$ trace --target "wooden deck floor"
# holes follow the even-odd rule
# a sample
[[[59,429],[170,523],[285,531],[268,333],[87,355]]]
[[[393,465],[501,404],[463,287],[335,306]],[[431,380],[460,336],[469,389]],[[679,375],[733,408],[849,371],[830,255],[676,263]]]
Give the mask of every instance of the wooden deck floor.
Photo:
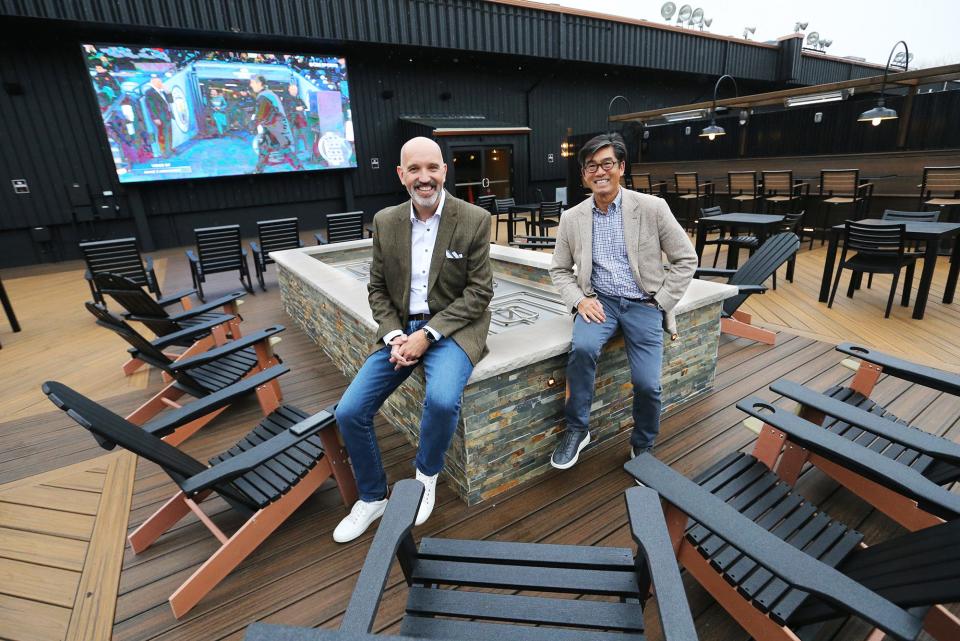
[[[343,612],[373,532],[342,547],[332,542],[331,530],[346,512],[329,484],[314,496],[284,526],[181,621],[175,620],[165,599],[214,549],[216,542],[192,516],[139,556],[124,550],[112,636],[117,640],[241,639],[246,625],[257,620],[308,626],[334,626]],[[94,326],[79,304],[88,297],[76,262],[57,269],[5,270],[4,279],[25,330],[20,334],[3,333],[0,354],[5,389],[17,388],[17,394],[0,398],[0,484],[103,455],[89,436],[45,401],[37,389],[42,379],[60,379],[123,414],[160,384],[155,372],[131,381],[118,373],[125,354],[122,341]],[[751,301],[751,312],[769,323],[799,322],[802,310],[808,318],[794,333],[781,332],[776,347],[723,338],[715,390],[663,420],[657,455],[685,474],[692,475],[732,450],[749,448],[755,435],[741,426],[735,401],[754,393],[776,400],[765,388],[783,375],[821,389],[851,377],[828,341],[849,338],[853,330],[876,334],[883,320],[879,309],[857,314],[857,305],[831,319],[815,298],[823,250],[800,254],[797,282]],[[551,473],[488,504],[468,508],[441,482],[435,514],[415,535],[630,546],[622,494],[631,481],[621,468],[627,453],[622,440],[589,450],[580,464],[565,473]],[[313,412],[336,400],[348,383],[324,355],[282,315],[272,267],[269,292],[248,297],[242,311],[248,328],[283,322],[288,328],[276,350],[293,370],[281,380],[286,401]],[[922,423],[926,429],[958,438],[960,401],[892,380],[883,380],[877,394],[904,417]],[[899,528],[814,471],[799,481],[804,494],[876,541],[891,537]],[[186,450],[200,459],[229,447],[257,419],[258,408],[252,401],[233,408],[184,444]],[[916,357],[903,331],[932,342],[931,328],[938,328],[943,354],[960,354],[956,310],[931,301],[925,321],[912,321],[903,309],[905,329],[889,330],[897,349]],[[128,528],[136,527],[175,490],[171,481],[151,463],[138,462]],[[739,641],[747,636],[698,586],[686,582],[701,639]],[[382,420],[376,423],[390,482],[412,475],[413,449]],[[405,594],[396,570],[381,608],[377,629],[396,628]],[[169,251],[164,290],[171,291],[190,282],[181,252]],[[853,622],[828,632],[824,638],[845,641],[863,638],[866,628]],[[225,274],[210,277],[209,295],[236,289],[236,281]],[[214,519],[225,529],[237,524],[222,502],[210,501]],[[853,303],[883,297],[884,282],[878,278],[872,290],[859,292]],[[60,320],[45,319],[44,300],[59,301]],[[0,638],[35,638],[11,633],[0,623]],[[48,322],[62,331],[33,333]],[[960,359],[939,364],[956,371]],[[941,287],[946,274],[939,272],[934,288]],[[76,349],[72,343],[82,340],[88,349]],[[0,562],[9,556],[0,545]],[[794,306],[793,320],[784,310]],[[16,374],[7,365],[16,361]]]

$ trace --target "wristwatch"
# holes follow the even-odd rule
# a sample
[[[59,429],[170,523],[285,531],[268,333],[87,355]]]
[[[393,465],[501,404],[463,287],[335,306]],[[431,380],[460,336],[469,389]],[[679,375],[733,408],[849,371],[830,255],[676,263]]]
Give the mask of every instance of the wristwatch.
[[[433,344],[437,342],[437,340],[433,334],[424,327],[422,330],[428,343]]]

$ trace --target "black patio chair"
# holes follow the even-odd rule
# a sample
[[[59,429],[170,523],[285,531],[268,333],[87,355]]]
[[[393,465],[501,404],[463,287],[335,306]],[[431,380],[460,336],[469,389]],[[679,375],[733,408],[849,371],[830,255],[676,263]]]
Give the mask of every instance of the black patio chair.
[[[718,233],[718,237],[706,237],[704,247],[711,245],[716,245],[716,250],[713,262],[713,267],[716,268],[720,252],[720,248],[723,244],[729,247],[734,246],[740,248],[747,248],[751,255],[759,245],[757,237],[750,235],[741,235],[735,234],[727,236],[725,230],[721,228]],[[700,209],[700,219],[724,214],[720,206],[713,206]]]
[[[792,258],[799,249],[799,240],[795,233],[779,233],[767,239],[753,255],[741,266],[736,270],[709,268],[698,268],[694,277],[726,277],[728,284],[738,286],[739,294],[724,300],[721,315],[721,331],[736,336],[746,338],[771,345],[775,344],[775,334],[768,330],[752,326],[750,315],[738,309],[751,294],[765,292],[766,288],[763,283],[773,275],[779,267]]]
[[[752,454],[733,452],[690,481],[646,452],[624,466],[639,482],[659,492],[665,502],[666,521],[673,524],[672,542],[682,565],[751,637],[767,641],[812,639],[825,623],[855,616],[900,641],[916,640],[925,629],[942,641],[960,638],[960,624],[941,606],[960,600],[960,518],[899,536],[870,547],[862,545],[863,536],[808,501],[781,477],[781,468],[795,463],[789,453],[829,435],[841,451],[854,444],[786,412],[752,399],[738,405],[741,409],[762,407],[766,419],[774,412],[791,428],[788,436],[771,429],[758,440]],[[896,464],[868,448],[861,464],[877,467],[878,475]],[[901,481],[886,477],[883,482],[894,487]],[[785,452],[780,464],[775,466],[782,448]]]
[[[233,447],[210,459],[209,467],[150,432],[140,428],[59,382],[46,382],[42,389],[53,403],[91,433],[104,449],[111,450],[117,445],[159,466],[179,488],[173,497],[128,536],[133,553],[141,553],[185,516],[194,513],[222,544],[169,598],[174,617],[183,616],[252,552],[329,478],[334,477],[345,505],[352,505],[356,498],[356,488],[343,447],[339,443],[332,406],[312,416],[291,405],[278,406]],[[225,534],[202,510],[200,504],[214,493],[245,521],[232,535]]]
[[[94,302],[106,305],[103,294],[98,287],[95,277],[102,273],[111,273],[127,277],[139,286],[144,286],[158,298],[162,296],[153,265],[153,259],[149,256],[141,256],[135,237],[79,243],[79,247],[83,255],[86,266],[84,277],[88,282]]]
[[[272,264],[274,260],[269,256],[270,252],[298,248],[303,246],[299,233],[299,222],[297,217],[257,221],[258,235],[259,241],[251,241],[250,246],[258,282],[261,288],[266,291],[264,277],[267,265]]]
[[[940,488],[947,488],[960,479],[960,444],[923,430],[923,425],[911,425],[869,397],[882,374],[926,387],[960,399],[960,375],[907,361],[860,345],[845,342],[835,349],[861,361],[851,384],[834,386],[822,393],[787,380],[776,381],[771,387],[772,391],[799,404],[799,416],[829,432],[855,444],[856,448],[867,448],[906,470],[902,474],[921,487],[918,476],[938,487],[922,497],[904,491],[894,492],[870,479],[872,472],[859,465],[852,466],[835,463],[827,465],[812,461],[824,472],[908,529],[917,530],[956,517],[955,508],[936,498]]]
[[[803,243],[803,235],[807,230],[804,226],[803,221],[805,214],[805,209],[798,212],[794,212],[788,211],[783,214],[784,218],[780,224],[778,231],[782,233],[787,232],[797,234],[801,246]],[[787,270],[786,275],[787,281],[792,283],[794,280],[795,271],[796,253],[787,263]],[[776,287],[776,271],[773,276],[774,290]]]
[[[184,290],[158,300],[153,298],[130,278],[109,273],[100,273],[95,278],[98,289],[105,295],[110,297],[124,309],[124,318],[142,323],[158,337],[162,338],[174,334],[178,336],[167,345],[191,348],[195,351],[206,349],[214,343],[221,344],[229,337],[235,339],[241,337],[239,304],[244,292],[238,291],[194,307],[189,298],[196,290]],[[206,332],[198,334],[191,333],[179,334],[187,329],[208,323],[219,318],[220,322]],[[130,360],[123,367],[124,374],[130,375],[144,364],[140,361]],[[179,302],[183,311],[173,314],[169,313],[168,308]],[[200,340],[205,341],[206,347],[194,344]]]
[[[540,203],[539,220],[539,233],[543,236],[549,236],[548,230],[559,226],[561,214],[563,210],[561,201],[546,201]]]
[[[340,640],[411,639],[543,641],[643,641],[644,607],[653,586],[665,641],[696,641],[696,633],[667,533],[656,492],[645,488],[630,488],[625,495],[632,534],[639,551],[635,557],[630,549],[620,548],[423,538],[418,548],[411,532],[423,490],[422,483],[409,479],[396,483],[338,630],[297,629],[256,623],[247,630],[246,641]],[[406,609],[398,636],[370,634],[395,554],[409,587]],[[601,595],[609,600],[558,598],[520,594],[515,591],[572,595]],[[444,589],[440,586],[467,586],[469,590]]]
[[[847,291],[847,297],[852,298],[855,290],[859,287],[863,273],[884,273],[893,275],[890,292],[885,310],[884,318],[889,318],[901,270],[906,266],[906,272],[901,301],[903,307],[909,306],[910,294],[918,254],[905,251],[905,224],[879,225],[867,225],[848,220],[845,223],[843,248],[828,302],[828,308],[832,307],[843,269],[851,270],[850,282]],[[846,258],[850,251],[856,252],[851,258]]]
[[[127,416],[127,420],[139,425],[146,425],[166,409],[180,406],[179,399],[186,395],[199,399],[218,392],[245,379],[271,369],[281,361],[272,352],[271,338],[285,329],[282,325],[273,326],[200,353],[181,356],[173,359],[162,351],[163,342],[150,342],[121,318],[96,304],[87,303],[87,308],[97,319],[97,324],[114,332],[131,345],[131,356],[163,371],[168,384],[151,398]],[[247,391],[256,394],[264,415],[269,414],[283,400],[279,385],[275,378],[267,382],[263,382]],[[184,426],[175,433],[164,435],[168,441],[175,444],[181,442],[211,421],[227,407],[225,406]],[[191,327],[184,334],[195,330]]]
[[[197,253],[190,250],[185,251],[189,261],[193,284],[201,301],[205,301],[202,285],[210,274],[235,271],[239,273],[241,283],[249,294],[254,294],[247,261],[247,251],[242,247],[239,224],[194,229]]]
[[[325,215],[325,228],[320,232],[316,233],[314,237],[318,245],[358,240],[362,240],[364,236],[364,211],[353,211],[351,212],[334,213]]]
[[[910,222],[939,222],[941,211],[898,211],[886,209],[881,216],[882,220]],[[911,253],[918,253],[918,257],[922,252],[921,241],[916,241],[909,250]],[[870,289],[872,285],[873,273],[871,272],[868,276],[867,288]]]

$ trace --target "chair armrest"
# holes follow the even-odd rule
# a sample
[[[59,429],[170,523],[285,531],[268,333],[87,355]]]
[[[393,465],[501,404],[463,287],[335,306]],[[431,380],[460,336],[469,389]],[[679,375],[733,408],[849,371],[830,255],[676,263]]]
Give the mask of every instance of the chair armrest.
[[[739,284],[735,285],[739,289],[739,293],[743,294],[764,293],[768,288],[764,285],[758,285]]]
[[[960,466],[960,445],[948,439],[886,419],[882,417],[808,388],[795,382],[784,379],[780,379],[771,385],[770,389],[776,393],[854,426],[935,458]]]
[[[341,621],[341,630],[350,633],[370,633],[393,561],[405,539],[409,539],[424,490],[423,484],[413,479],[404,479],[395,485],[357,581],[349,603]]]
[[[721,538],[731,543],[760,565],[792,586],[818,596],[842,610],[852,613],[882,629],[890,635],[903,641],[914,640],[922,629],[922,620],[894,604],[833,568],[806,554],[742,515],[734,508],[667,466],[646,452],[625,464],[626,471],[643,484],[656,490],[662,497]]]
[[[282,325],[276,325],[236,340],[231,341],[221,346],[189,358],[172,363],[166,368],[174,372],[191,369],[216,360],[224,356],[241,350],[254,345],[269,338],[285,329]]]
[[[872,190],[873,184],[874,183],[865,182],[867,183],[862,183],[857,186],[856,189],[858,190],[871,188]]]
[[[317,245],[324,245],[328,244],[326,236],[324,232],[320,231],[315,233],[314,235]]]
[[[172,432],[177,428],[193,420],[204,416],[233,402],[238,398],[253,391],[258,387],[288,372],[290,368],[282,365],[276,365],[239,381],[218,391],[203,397],[179,408],[163,412],[157,418],[147,422],[142,428],[151,433],[162,437]]]
[[[244,296],[246,292],[241,290],[220,297],[211,301],[195,306],[190,309],[177,314],[172,315],[169,317],[171,321],[177,322],[190,319],[198,315],[214,311],[218,308],[238,300]]]
[[[955,396],[960,396],[960,375],[935,368],[918,364],[850,342],[845,342],[835,347],[838,351],[882,367],[884,372],[898,378],[948,393]]]
[[[186,257],[187,255],[189,261],[194,264],[199,264],[199,260],[193,250],[186,250]]]
[[[942,514],[946,513],[946,518],[954,518],[960,514],[960,495],[953,494],[932,482],[913,469],[879,453],[811,423],[788,410],[776,407],[757,397],[749,397],[737,403],[737,408],[785,433],[790,440],[823,457],[839,464],[919,502],[933,507],[933,511]]]
[[[638,555],[643,555],[649,575],[653,582],[661,624],[666,641],[696,641],[696,632],[664,517],[658,494],[652,489],[635,487],[627,490],[625,496],[632,535],[638,546]]]
[[[735,274],[736,270],[732,269],[714,268],[697,268],[694,275],[695,278],[699,278],[703,276],[720,277],[731,277]]]
[[[209,320],[199,324],[190,326],[172,333],[164,335],[150,342],[157,349],[162,349],[185,339],[197,337],[208,332],[214,328],[235,318],[233,315],[221,314]]]
[[[183,298],[197,293],[195,289],[185,289],[187,290],[182,290],[164,297],[157,300],[158,304],[165,307],[178,303]]]
[[[258,257],[260,254],[260,249],[258,243],[255,241],[250,241],[250,247],[252,252],[255,257]]]
[[[189,496],[235,478],[249,471],[268,460],[277,456],[302,441],[335,424],[335,418],[333,412],[335,406],[331,406],[291,426],[286,430],[259,444],[254,447],[213,466],[185,480],[180,486],[183,492]]]

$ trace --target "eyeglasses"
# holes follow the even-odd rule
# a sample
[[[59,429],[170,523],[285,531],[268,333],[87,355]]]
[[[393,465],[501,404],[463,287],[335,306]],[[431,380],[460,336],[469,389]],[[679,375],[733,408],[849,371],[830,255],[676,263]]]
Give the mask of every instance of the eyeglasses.
[[[616,160],[607,158],[600,163],[590,162],[583,166],[584,172],[588,174],[595,174],[601,166],[604,171],[609,171],[619,164]]]

